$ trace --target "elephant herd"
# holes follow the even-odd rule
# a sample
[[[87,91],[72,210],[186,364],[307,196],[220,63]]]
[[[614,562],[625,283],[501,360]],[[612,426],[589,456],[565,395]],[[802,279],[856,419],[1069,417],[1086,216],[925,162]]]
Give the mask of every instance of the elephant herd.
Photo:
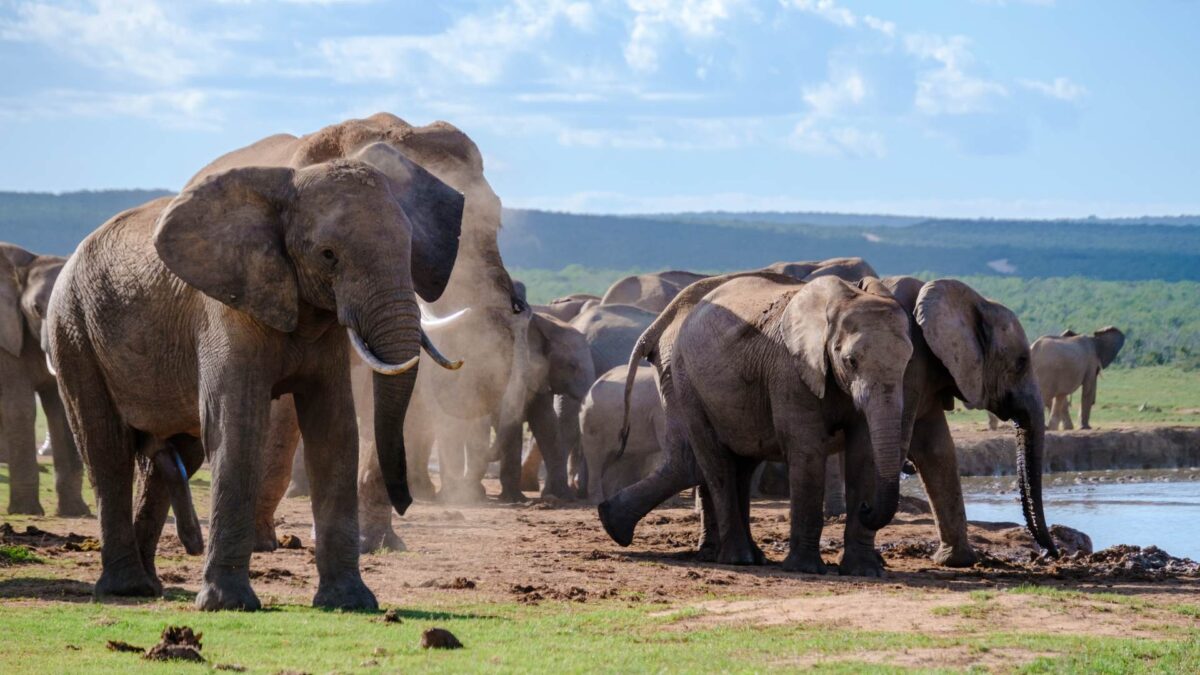
[[[497,245],[501,203],[484,177],[481,152],[460,130],[441,122],[419,128],[385,112],[299,136],[277,135],[224,155],[197,173],[180,192],[119,213],[86,238],[69,259],[33,255],[13,245],[0,245],[0,455],[10,466],[9,512],[40,513],[34,431],[35,395],[45,411],[54,458],[59,516],[88,515],[80,489],[85,465],[95,490],[101,530],[100,597],[161,595],[154,554],[170,509],[186,550],[205,556],[197,607],[211,610],[260,608],[248,574],[251,553],[275,548],[274,511],[289,488],[311,493],[319,585],[312,603],[322,607],[375,608],[378,602],[359,576],[359,552],[404,546],[392,527],[392,510],[402,515],[414,499],[477,500],[489,462],[500,461],[501,501],[520,501],[545,469],[542,495],[598,503],[600,526],[624,546],[645,514],[681,490],[697,487],[702,510],[699,555],[728,564],[761,564],[764,559],[749,529],[752,480],[763,461],[784,462],[791,503],[790,571],[823,573],[820,546],[827,460],[837,457],[850,510],[840,573],[881,575],[874,537],[897,511],[901,466],[911,459],[930,497],[941,543],[934,560],[954,567],[974,563],[946,412],[956,399],[1016,424],[1022,509],[1037,543],[1054,554],[1042,507],[1043,400],[1069,428],[1065,397],[1082,384],[1086,428],[1098,370],[1112,362],[1123,338],[1118,330],[1040,339],[1031,348],[1015,314],[957,281],[882,277],[858,257],[793,263],[716,276],[677,271],[622,278],[601,297],[579,294],[532,306],[505,268]],[[188,480],[206,459],[214,476],[207,545],[191,501]],[[525,424],[535,443],[521,466]],[[429,476],[435,452],[440,485]]]

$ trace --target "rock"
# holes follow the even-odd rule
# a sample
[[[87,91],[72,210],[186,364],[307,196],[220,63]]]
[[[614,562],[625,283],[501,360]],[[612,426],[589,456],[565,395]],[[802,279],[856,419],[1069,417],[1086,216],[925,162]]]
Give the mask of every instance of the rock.
[[[1093,553],[1093,542],[1087,534],[1064,525],[1054,524],[1049,529],[1049,533],[1057,545],[1062,555],[1072,555],[1078,553],[1089,555]]]
[[[901,495],[898,504],[897,511],[901,513],[922,515],[920,514],[931,514],[932,512],[930,505],[926,500],[916,497],[912,497]]]
[[[449,631],[441,628],[431,628],[426,630],[422,633],[420,645],[423,649],[458,649],[463,648],[463,644]]]

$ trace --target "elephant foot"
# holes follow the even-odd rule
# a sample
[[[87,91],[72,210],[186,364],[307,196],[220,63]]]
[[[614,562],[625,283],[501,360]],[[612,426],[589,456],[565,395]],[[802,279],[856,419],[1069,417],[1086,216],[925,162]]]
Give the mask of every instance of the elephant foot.
[[[79,497],[72,497],[68,498],[60,498],[56,513],[57,517],[72,518],[76,518],[89,517],[93,515],[87,504]]]
[[[427,501],[433,501],[437,498],[438,494],[431,481],[426,476],[425,480],[413,480],[410,475],[409,486],[410,494],[414,500]]]
[[[605,531],[618,545],[625,547],[630,545],[637,521],[630,522],[626,519],[615,514],[611,501],[604,501],[598,505],[599,517]]]
[[[291,498],[310,497],[310,490],[308,485],[298,483],[293,481],[289,485],[285,494],[285,498]]]
[[[872,548],[868,550],[852,549],[844,550],[838,566],[838,575],[845,576],[884,577],[884,562],[881,555]]]
[[[25,515],[44,516],[44,511],[36,494],[30,495],[10,495],[10,499],[8,509],[8,514],[13,515]]]
[[[502,491],[498,498],[498,502],[506,504],[514,504],[527,502],[528,498],[521,491],[516,489],[507,488],[502,490]]]
[[[272,552],[278,549],[278,538],[273,524],[269,526],[261,525],[256,527],[253,552]]]
[[[741,546],[722,546],[716,559],[718,564],[746,566],[753,565],[761,565],[763,560],[761,551],[757,551],[757,557],[755,547],[748,546],[743,543]]]
[[[384,526],[363,528],[360,533],[360,552],[364,554],[380,551],[391,552],[403,552],[408,549],[403,541],[389,525]]]
[[[1081,430],[1089,430],[1093,428],[1088,424],[1081,424],[1080,427]]]
[[[244,611],[257,611],[263,606],[250,585],[247,568],[243,568],[237,571],[206,572],[206,577],[196,598],[195,604],[198,609],[206,611],[231,610]]]
[[[139,563],[135,565],[127,565],[116,568],[107,567],[103,570],[100,578],[95,585],[94,594],[96,598],[109,597],[157,597],[162,595],[162,586],[157,580],[149,577]]]
[[[714,541],[702,541],[697,550],[695,556],[695,560],[702,562],[716,562],[719,554],[719,545]]]
[[[820,556],[819,552],[812,552],[802,553],[792,550],[782,563],[782,567],[783,571],[822,575],[827,573],[827,568]]]
[[[548,481],[546,485],[541,492],[541,498],[547,498],[552,497],[566,501],[570,501],[576,498],[576,494],[565,482],[552,484]],[[533,490],[537,490],[536,484]],[[522,486],[522,490],[528,489]]]
[[[972,567],[978,560],[978,556],[974,550],[968,545],[964,545],[960,547],[952,547],[942,544],[939,548],[932,556],[932,560],[937,564],[948,567]]]
[[[472,504],[480,502],[486,499],[486,491],[481,482],[462,481],[446,482],[436,497],[436,501],[452,504]]]
[[[313,599],[313,607],[348,610],[378,610],[378,602],[372,591],[363,583],[359,575],[357,571],[343,575],[338,580],[320,582],[318,590]]]

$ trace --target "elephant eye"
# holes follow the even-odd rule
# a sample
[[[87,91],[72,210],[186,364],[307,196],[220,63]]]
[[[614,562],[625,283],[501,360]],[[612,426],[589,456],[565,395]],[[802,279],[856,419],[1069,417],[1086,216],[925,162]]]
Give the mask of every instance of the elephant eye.
[[[856,370],[858,366],[857,359],[852,355],[848,355],[844,357],[844,361],[848,368],[852,370]]]
[[[322,256],[327,260],[335,264],[337,263],[337,258],[333,250],[327,248],[322,250]]]

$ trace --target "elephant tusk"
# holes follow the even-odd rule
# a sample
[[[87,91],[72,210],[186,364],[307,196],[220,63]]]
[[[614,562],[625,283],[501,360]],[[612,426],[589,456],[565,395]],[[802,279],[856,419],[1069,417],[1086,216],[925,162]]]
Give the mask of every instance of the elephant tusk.
[[[444,317],[436,317],[424,304],[420,304],[421,324],[423,328],[430,329],[442,327],[450,324],[459,319],[469,311],[469,308],[465,308]]]
[[[56,369],[53,364],[49,354],[48,353],[45,355],[46,365],[48,370],[51,375],[56,377],[57,373]]]
[[[347,328],[354,349],[363,360],[374,372],[384,375],[401,375],[416,366],[419,360],[419,354],[400,364],[390,364],[383,361],[376,356],[353,328]]]
[[[426,353],[439,365],[444,368],[450,370],[458,370],[463,365],[464,361],[460,359],[459,360],[451,361],[441,354],[431,341],[426,333],[422,329],[421,334],[421,344]]]

